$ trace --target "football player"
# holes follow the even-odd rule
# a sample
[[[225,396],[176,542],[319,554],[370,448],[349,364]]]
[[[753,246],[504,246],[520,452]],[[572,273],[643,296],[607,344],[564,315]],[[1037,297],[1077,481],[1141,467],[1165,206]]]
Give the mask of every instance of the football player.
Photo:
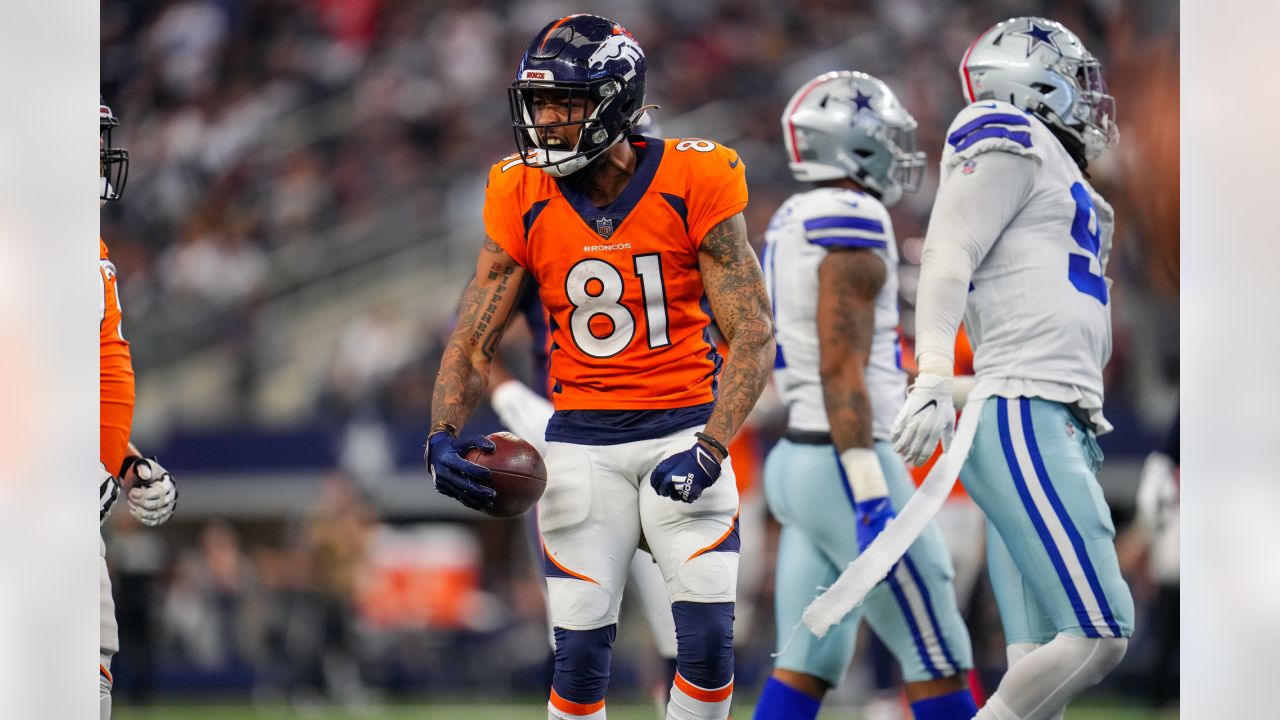
[[[915,121],[884,82],[862,72],[839,71],[820,75],[799,88],[783,111],[782,130],[792,174],[817,187],[790,197],[775,214],[766,233],[765,271],[776,322],[775,382],[788,410],[788,430],[766,460],[765,485],[769,508],[782,525],[777,561],[776,602],[779,652],[754,716],[759,719],[813,720],[825,693],[842,679],[853,655],[859,618],[864,617],[899,661],[914,714],[919,719],[969,720],[978,709],[962,678],[972,664],[970,640],[957,608],[951,561],[939,530],[931,525],[860,608],[820,640],[799,624],[804,607],[870,543],[914,490],[905,466],[889,445],[890,424],[907,390],[898,341],[897,248],[887,207],[917,187],[926,159],[915,148]]]
[[[1132,632],[1133,601],[1117,565],[1111,516],[1095,475],[1102,458],[1094,437],[1112,429],[1103,415],[1102,369],[1111,351],[1110,281],[1104,276],[1114,228],[1113,210],[1088,182],[1087,166],[1118,141],[1114,100],[1107,92],[1098,60],[1060,23],[1033,16],[1001,22],[980,35],[966,52],[958,70],[967,103],[949,129],[941,161],[941,179],[924,248],[916,314],[918,376],[892,430],[896,449],[918,464],[955,432],[951,385],[953,340],[962,315],[974,346],[976,382],[965,411],[980,414],[965,474],[967,490],[989,519],[989,568],[1005,631],[1010,669],[978,719],[1035,720],[1059,717],[1069,701],[1097,683],[1120,662]]]
[[[153,459],[147,459],[129,442],[134,402],[134,378],[129,347],[121,331],[122,316],[115,268],[109,259],[106,243],[100,237],[100,465],[100,525],[108,517],[121,490],[121,479],[129,489],[127,495],[130,513],[144,525],[155,526],[167,521],[176,506],[177,490],[170,474]],[[110,718],[112,678],[110,671],[112,657],[119,649],[118,631],[106,560],[106,546],[100,537],[100,713],[102,720]],[[100,100],[100,204],[118,201],[123,194],[128,170],[128,150],[112,145],[112,130],[120,124],[110,108]]]
[[[677,669],[666,714],[671,720],[726,719],[733,691],[732,627],[738,557],[737,492],[725,446],[743,422],[766,382],[774,352],[771,317],[760,266],[749,244],[742,212],[747,202],[744,164],[737,152],[707,140],[628,137],[644,106],[646,58],[637,40],[619,24],[597,16],[582,14],[557,19],[539,32],[525,52],[509,94],[518,153],[503,159],[490,170],[484,212],[487,236],[437,378],[426,460],[439,491],[479,510],[491,505],[494,492],[482,484],[488,471],[461,458],[470,447],[493,448],[483,437],[457,437],[486,383],[490,359],[526,277],[536,283],[552,324],[550,383],[555,412],[546,428],[548,485],[538,508],[556,646],[556,664],[547,712],[550,718],[604,718],[611,650],[623,584],[636,547],[645,542],[665,577],[677,634]],[[723,359],[707,336],[713,312],[729,344],[728,357]]]

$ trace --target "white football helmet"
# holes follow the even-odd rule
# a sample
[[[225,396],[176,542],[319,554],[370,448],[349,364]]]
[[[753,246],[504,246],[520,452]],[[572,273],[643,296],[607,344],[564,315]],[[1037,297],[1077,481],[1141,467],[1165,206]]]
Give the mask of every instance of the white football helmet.
[[[835,71],[818,76],[801,87],[786,105],[781,120],[790,169],[797,180],[809,182],[850,178],[874,193],[887,206],[897,202],[904,192],[917,192],[925,164],[925,153],[916,150],[915,132],[917,123],[884,82],[863,72]]]
[[[1037,17],[1018,17],[1001,22],[980,35],[965,53],[959,68],[963,92],[969,104],[984,100],[1006,101],[1031,113],[1079,142],[1086,160],[1096,159],[1105,150],[1115,147],[1119,138],[1114,98],[1108,93],[1099,62],[1083,45],[1077,36],[1059,22]]]

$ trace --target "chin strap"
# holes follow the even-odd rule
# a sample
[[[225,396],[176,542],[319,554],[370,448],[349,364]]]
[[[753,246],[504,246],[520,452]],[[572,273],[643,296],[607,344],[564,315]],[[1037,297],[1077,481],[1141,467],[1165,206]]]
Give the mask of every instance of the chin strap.
[[[1088,177],[1087,170],[1088,162],[1083,141],[1065,130],[1066,123],[1062,121],[1061,117],[1044,103],[1040,103],[1036,108],[1027,107],[1027,110],[1039,118],[1043,119],[1049,130],[1055,135],[1082,172]]]
[[[629,129],[633,129],[639,122],[644,113],[651,109],[661,109],[661,106],[654,104],[649,104],[643,106],[634,112],[628,121],[629,125]]]

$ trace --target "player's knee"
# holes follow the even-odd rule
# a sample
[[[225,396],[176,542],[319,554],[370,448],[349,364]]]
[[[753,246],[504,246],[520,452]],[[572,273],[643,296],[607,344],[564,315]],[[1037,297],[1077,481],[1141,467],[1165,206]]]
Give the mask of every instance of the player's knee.
[[[1090,686],[1097,684],[1119,665],[1127,650],[1128,639],[1123,637],[1107,638],[1086,638],[1075,636],[1064,636],[1069,638],[1081,677]]]
[[[694,601],[711,602],[733,598],[736,593],[736,583],[738,567],[738,552],[707,552],[682,564],[677,571],[677,586],[671,590],[673,597],[683,597]]]
[[[676,602],[672,606],[677,636],[677,669],[683,678],[697,687],[708,689],[720,688],[732,681],[734,664],[733,637],[734,603],[710,603]]]
[[[618,603],[610,592],[599,584],[577,580],[568,581],[559,579],[548,573],[548,587],[553,625],[581,627],[603,626],[616,624]]]
[[[616,636],[616,624],[591,630],[569,630],[555,627],[555,668],[553,687],[556,694],[570,702],[588,704],[603,700],[607,690],[610,671],[611,648]]]

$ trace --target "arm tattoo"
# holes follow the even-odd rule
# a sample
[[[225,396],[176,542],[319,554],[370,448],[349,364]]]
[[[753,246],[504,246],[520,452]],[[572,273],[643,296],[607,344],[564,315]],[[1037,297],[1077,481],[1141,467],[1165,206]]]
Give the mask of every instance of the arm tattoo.
[[[839,452],[854,447],[869,448],[873,446],[871,408],[863,372],[870,355],[875,325],[875,300],[887,277],[886,263],[868,250],[838,250],[830,253],[820,265],[817,319],[824,400],[834,444]]]
[[[703,282],[715,319],[729,346],[727,360],[722,371],[719,396],[706,428],[707,433],[725,444],[729,443],[757,401],[771,371],[774,359],[773,319],[760,265],[749,243],[745,220],[740,213],[725,220],[709,231],[699,246],[699,264]]]
[[[443,354],[433,393],[432,412],[432,425],[442,421],[461,428],[487,385],[488,369],[523,283],[525,271],[496,243],[487,238],[477,263],[477,274],[471,279],[459,303],[457,324]]]

